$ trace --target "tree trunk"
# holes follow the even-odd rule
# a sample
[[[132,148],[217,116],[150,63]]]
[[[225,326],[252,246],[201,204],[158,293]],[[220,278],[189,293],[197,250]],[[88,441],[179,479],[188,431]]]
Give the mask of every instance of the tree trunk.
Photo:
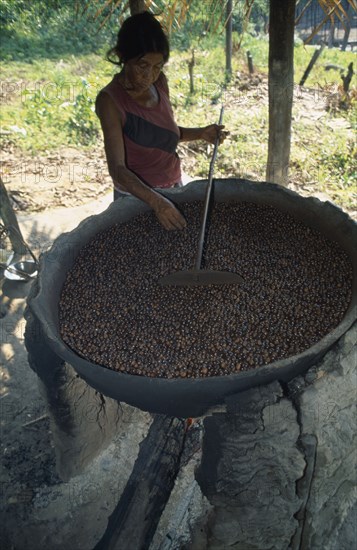
[[[146,7],[145,0],[129,0],[129,4],[131,16],[141,12],[146,11]]]
[[[267,181],[284,185],[288,184],[288,169],[290,153],[291,119],[293,96],[293,67],[294,45],[294,25],[296,0],[270,0],[269,54],[269,132],[268,157],[266,175]]]
[[[233,10],[232,0],[228,0],[226,8],[226,19],[227,17],[226,24],[226,78],[227,82],[230,81],[232,73],[232,8]]]

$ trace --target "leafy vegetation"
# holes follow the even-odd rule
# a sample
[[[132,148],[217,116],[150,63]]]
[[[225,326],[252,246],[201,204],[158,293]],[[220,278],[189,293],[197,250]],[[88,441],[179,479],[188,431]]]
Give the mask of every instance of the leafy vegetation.
[[[12,143],[22,151],[33,155],[68,145],[85,148],[100,142],[101,134],[98,120],[94,111],[94,103],[97,93],[118,69],[105,61],[105,52],[114,42],[117,26],[115,18],[98,33],[98,22],[90,11],[82,16],[73,13],[73,4],[51,0],[28,3],[21,0],[0,0],[6,37],[2,53],[2,92],[4,102],[1,113],[2,130],[10,133]],[[234,32],[233,79],[225,86],[224,36],[220,34],[194,34],[194,30],[210,23],[207,13],[193,10],[186,24],[191,30],[189,44],[179,30],[172,37],[173,51],[166,71],[170,84],[171,96],[176,118],[181,125],[198,126],[217,121],[221,102],[225,103],[225,123],[231,134],[218,155],[216,174],[224,177],[233,176],[264,180],[267,154],[268,118],[267,84],[268,36],[259,33],[266,19],[262,3],[257,2],[257,21],[244,36]],[[341,74],[339,69],[325,70],[327,63],[347,69],[355,54],[326,48],[307,80],[304,90],[299,89],[298,84],[314,50],[314,46],[305,46],[297,39],[295,47],[295,95],[291,161],[291,183],[309,190],[326,192],[340,205],[351,208],[355,199],[356,150],[353,135],[356,107],[353,91],[346,110],[334,109],[327,112],[323,107],[330,97],[340,95]],[[199,142],[180,146],[184,169],[196,177],[206,177],[210,147]],[[194,93],[190,93],[188,62],[190,58],[195,49]],[[248,49],[254,58],[255,75],[248,76],[246,56]],[[242,23],[236,13],[236,29]],[[316,105],[317,119],[311,105]]]
[[[100,21],[95,19],[95,8],[94,3],[88,5],[85,11],[79,7],[81,3],[73,1],[63,2],[59,0],[37,0],[30,2],[23,0],[0,0],[1,23],[3,36],[1,47],[1,58],[10,61],[19,61],[23,60],[30,63],[35,59],[57,59],[70,54],[80,55],[96,52],[102,47],[113,37],[117,27],[115,12],[105,27],[100,28]]]

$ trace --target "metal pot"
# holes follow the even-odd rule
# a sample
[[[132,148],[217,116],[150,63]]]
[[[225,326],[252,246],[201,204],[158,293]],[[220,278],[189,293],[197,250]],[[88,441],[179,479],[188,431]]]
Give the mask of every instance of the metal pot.
[[[357,224],[343,211],[329,202],[322,202],[315,198],[305,198],[276,184],[258,183],[237,179],[215,180],[215,202],[235,202],[246,201],[270,205],[289,213],[307,225],[318,230],[327,237],[338,242],[350,257],[354,272],[352,301],[343,319],[335,329],[303,353],[245,372],[225,376],[194,379],[172,379],[150,378],[119,373],[92,363],[78,356],[61,339],[59,331],[58,308],[61,291],[67,273],[72,267],[80,249],[93,239],[95,235],[118,223],[127,221],[150,208],[132,196],[112,203],[104,213],[87,218],[76,229],[57,238],[51,249],[41,257],[38,278],[38,294],[28,300],[28,307],[40,323],[45,339],[54,352],[72,366],[86,382],[103,394],[150,412],[179,417],[195,417],[203,415],[210,407],[224,402],[225,397],[256,386],[267,384],[275,380],[287,381],[305,372],[314,364],[319,361],[328,350],[350,327],[357,318]],[[204,200],[205,186],[203,181],[195,181],[184,187],[165,191],[165,195],[177,203]]]

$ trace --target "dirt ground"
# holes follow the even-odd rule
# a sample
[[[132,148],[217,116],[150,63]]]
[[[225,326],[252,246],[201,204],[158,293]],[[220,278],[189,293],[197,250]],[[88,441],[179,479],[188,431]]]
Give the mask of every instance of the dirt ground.
[[[89,151],[66,147],[53,153],[42,154],[35,157],[25,156],[8,143],[1,155],[3,177],[15,212],[32,213],[62,207],[74,207],[90,202],[105,195],[113,186],[108,173],[103,146]]]

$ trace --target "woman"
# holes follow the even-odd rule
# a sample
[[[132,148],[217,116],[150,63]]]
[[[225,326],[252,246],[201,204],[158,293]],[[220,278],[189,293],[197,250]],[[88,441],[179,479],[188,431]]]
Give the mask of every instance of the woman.
[[[180,161],[176,152],[177,142],[203,139],[210,143],[214,143],[218,135],[223,142],[224,136],[219,133],[224,126],[214,124],[200,128],[188,128],[178,127],[174,120],[166,77],[161,70],[169,57],[169,43],[160,23],[148,11],[127,18],[118,33],[117,45],[108,53],[108,59],[121,66],[121,70],[106,87],[99,92],[96,102],[96,112],[101,122],[109,171],[114,183],[114,200],[124,193],[130,193],[147,203],[154,211],[161,224],[168,230],[181,229],[186,226],[186,221],[174,205],[156,190],[181,185]],[[119,58],[118,62],[112,61],[110,56],[114,54]]]

